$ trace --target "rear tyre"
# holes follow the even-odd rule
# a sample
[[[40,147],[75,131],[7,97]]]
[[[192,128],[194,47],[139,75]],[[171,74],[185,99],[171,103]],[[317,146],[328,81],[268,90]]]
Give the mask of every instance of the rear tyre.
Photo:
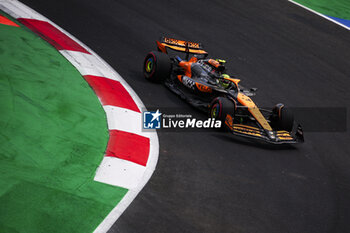
[[[209,110],[209,117],[216,119],[221,121],[221,129],[224,130],[233,130],[226,123],[225,125],[226,116],[227,118],[227,123],[233,127],[233,123],[235,112],[236,106],[235,102],[227,98],[223,97],[217,97],[211,102]]]
[[[277,104],[273,109],[273,115],[274,115],[272,119],[273,126],[278,130],[285,130],[289,132],[291,132],[293,128],[294,120],[294,116],[292,112],[282,104]]]
[[[146,55],[143,66],[143,73],[145,78],[150,81],[155,82],[160,82],[169,77],[170,76],[171,68],[171,63],[170,59],[168,55],[164,53],[156,51],[152,51]]]

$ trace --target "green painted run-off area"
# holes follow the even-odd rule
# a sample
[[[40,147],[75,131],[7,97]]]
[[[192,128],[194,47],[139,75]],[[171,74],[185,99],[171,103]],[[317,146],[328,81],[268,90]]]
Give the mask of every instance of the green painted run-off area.
[[[0,232],[91,232],[115,206],[128,190],[93,181],[96,169],[102,160],[108,139],[108,131],[105,115],[97,97],[75,68],[58,52],[43,40],[24,27],[13,27],[0,24],[0,184]]]
[[[322,14],[333,17],[342,18],[340,19],[350,20],[350,1],[348,0],[294,0],[294,1],[314,10]]]

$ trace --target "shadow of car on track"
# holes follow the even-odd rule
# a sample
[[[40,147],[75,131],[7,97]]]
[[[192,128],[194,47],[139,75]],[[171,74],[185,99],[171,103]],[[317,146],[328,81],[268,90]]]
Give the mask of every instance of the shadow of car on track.
[[[296,146],[292,144],[272,144],[261,140],[249,138],[242,137],[230,134],[226,132],[226,133],[219,132],[217,133],[212,133],[212,136],[218,138],[218,139],[227,141],[231,143],[235,143],[252,147],[260,148],[266,150],[297,150]]]

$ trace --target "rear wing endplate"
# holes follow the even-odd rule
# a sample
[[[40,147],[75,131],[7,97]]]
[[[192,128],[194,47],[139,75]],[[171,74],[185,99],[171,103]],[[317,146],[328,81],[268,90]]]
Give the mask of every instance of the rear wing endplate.
[[[201,54],[205,55],[209,54],[203,49],[201,43],[197,43],[188,41],[181,40],[165,37],[161,37],[160,41],[156,41],[158,49],[163,53],[167,53],[167,48],[169,48],[176,51],[194,54]]]

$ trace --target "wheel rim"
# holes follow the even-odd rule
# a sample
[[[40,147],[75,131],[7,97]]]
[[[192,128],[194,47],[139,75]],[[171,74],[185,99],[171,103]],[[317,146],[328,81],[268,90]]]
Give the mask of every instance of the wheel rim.
[[[147,73],[150,73],[152,70],[154,65],[154,61],[152,57],[148,58],[145,65],[145,69]]]
[[[214,104],[211,110],[211,117],[213,118],[217,118],[218,116],[219,110],[219,106],[216,102],[216,104]]]

